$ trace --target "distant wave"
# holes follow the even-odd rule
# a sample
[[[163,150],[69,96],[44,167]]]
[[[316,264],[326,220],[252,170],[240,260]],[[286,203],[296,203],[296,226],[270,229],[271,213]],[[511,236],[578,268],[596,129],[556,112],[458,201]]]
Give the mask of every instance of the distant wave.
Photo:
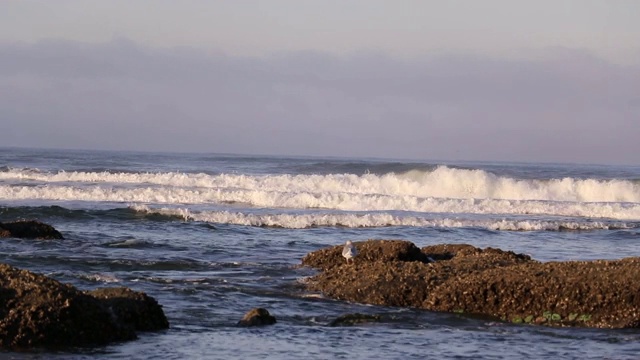
[[[261,208],[318,209],[329,209],[345,211],[387,211],[392,210],[431,213],[511,214],[549,215],[622,219],[640,219],[640,203],[615,203],[611,202],[593,203],[488,199],[459,199],[407,196],[327,192],[323,193],[297,192],[286,192],[238,189],[223,189],[155,188],[151,187],[133,188],[93,187],[83,188],[49,185],[41,187],[0,185],[0,200],[45,200],[156,204],[233,204]]]
[[[337,162],[327,160],[289,166],[295,173],[306,174],[318,174],[322,175],[333,174],[352,174],[359,175],[368,174],[383,175],[391,173],[404,173],[412,170],[431,171],[437,167],[437,165],[414,163],[382,162],[353,161],[349,162]]]
[[[324,227],[366,228],[399,226],[414,227],[459,228],[480,228],[497,231],[546,231],[640,229],[640,222],[609,219],[595,220],[579,218],[555,220],[500,218],[496,215],[480,218],[466,217],[459,214],[432,216],[422,216],[413,214],[381,212],[365,213],[339,212],[286,213],[275,210],[265,213],[254,213],[250,211],[195,211],[185,207],[153,207],[146,205],[131,205],[127,207],[102,210],[73,210],[58,206],[20,206],[16,207],[0,206],[0,220],[7,219],[55,217],[76,220],[96,221],[145,219],[149,221],[194,221],[217,224],[227,224],[260,227],[271,227],[293,229]],[[138,246],[144,243],[128,239],[127,241],[118,241],[108,246]]]
[[[218,211],[192,212],[187,209],[164,208],[154,209],[144,206],[134,206],[134,210],[145,213],[155,213],[167,216],[180,216],[185,220],[262,227],[273,227],[293,229],[300,229],[318,227],[336,227],[359,228],[396,226],[453,228],[476,227],[499,231],[551,231],[617,229],[625,229],[638,228],[640,224],[634,223],[603,221],[565,221],[511,220],[503,219],[495,220],[480,220],[449,218],[433,219],[411,216],[402,217],[386,213],[364,214],[352,214],[346,213],[328,214],[249,214],[240,212]]]

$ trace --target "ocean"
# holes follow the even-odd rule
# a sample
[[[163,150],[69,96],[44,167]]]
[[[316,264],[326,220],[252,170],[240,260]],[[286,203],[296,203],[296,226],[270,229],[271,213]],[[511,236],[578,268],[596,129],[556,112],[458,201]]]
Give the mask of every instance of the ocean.
[[[44,274],[84,290],[122,285],[151,295],[162,305],[171,325],[170,330],[140,334],[139,340],[95,348],[18,353],[0,352],[0,358],[203,359],[514,359],[632,359],[640,357],[640,329],[612,330],[515,325],[462,315],[334,301],[304,290],[303,283],[315,271],[298,266],[306,253],[330,246],[369,239],[404,239],[422,246],[446,243],[465,243],[480,247],[494,247],[528,254],[540,261],[615,259],[640,255],[640,166],[421,161],[210,154],[187,154],[0,148],[0,221],[35,219],[51,224],[63,234],[66,240],[47,241],[12,239],[0,240],[0,262]],[[255,307],[266,307],[279,321],[273,326],[254,328],[236,327],[245,312]],[[357,312],[382,316],[382,322],[345,327],[331,327],[327,324],[340,315]]]

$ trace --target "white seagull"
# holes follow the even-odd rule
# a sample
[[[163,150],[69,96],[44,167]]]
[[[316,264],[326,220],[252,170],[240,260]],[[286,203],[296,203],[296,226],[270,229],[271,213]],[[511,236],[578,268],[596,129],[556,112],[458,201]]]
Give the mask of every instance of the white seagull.
[[[346,259],[348,265],[350,259],[352,259],[357,255],[357,251],[355,247],[352,243],[351,241],[347,241],[344,247],[342,252],[342,256]]]

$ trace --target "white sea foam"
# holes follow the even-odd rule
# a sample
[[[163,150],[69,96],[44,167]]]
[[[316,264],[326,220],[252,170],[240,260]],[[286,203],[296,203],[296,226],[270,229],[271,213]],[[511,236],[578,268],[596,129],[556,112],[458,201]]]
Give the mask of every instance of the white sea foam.
[[[232,204],[245,207],[283,209],[320,209],[359,212],[402,211],[424,213],[466,213],[470,214],[541,215],[629,220],[640,219],[640,187],[634,181],[582,179],[522,180],[496,176],[483,170],[461,170],[442,166],[430,171],[410,171],[406,173],[379,175],[370,174],[360,175],[341,174],[323,175],[263,175],[259,176],[230,174],[217,175],[173,173],[46,172],[10,169],[0,172],[0,200],[35,200],[113,202],[129,204],[174,205],[187,204],[221,206]],[[343,220],[327,219],[321,221],[338,223]],[[261,219],[268,226],[280,226]],[[385,220],[370,220],[373,225]]]
[[[430,213],[448,213],[538,215],[623,219],[640,219],[640,203],[614,202],[587,202],[489,199],[420,197],[407,195],[365,194],[342,192],[285,192],[264,190],[230,189],[154,187],[120,188],[108,186],[72,187],[49,184],[45,186],[16,186],[0,185],[0,199],[9,200],[47,200],[70,201],[109,202],[137,204],[195,204],[216,205],[232,203],[247,207],[266,208],[310,209],[325,209],[345,211],[404,211]]]
[[[475,227],[484,228],[492,230],[515,231],[525,231],[546,230],[550,231],[569,230],[626,229],[637,227],[638,224],[622,222],[600,221],[576,221],[560,220],[556,221],[538,220],[482,219],[446,218],[432,218],[412,216],[400,216],[387,213],[374,213],[362,214],[344,213],[322,214],[285,214],[281,213],[269,214],[257,214],[223,211],[213,211],[193,212],[184,208],[151,208],[147,206],[132,206],[136,211],[181,217],[188,221],[196,221],[251,226],[279,227],[293,229],[298,229],[316,227],[335,227],[339,226],[352,228],[398,226],[450,228]]]
[[[595,202],[640,202],[640,185],[629,180],[616,180],[576,179],[572,178],[541,180],[521,180],[498,176],[482,170],[472,170],[458,169],[441,166],[431,171],[411,171],[399,174],[391,173],[383,175],[367,174],[363,175],[343,174],[317,175],[265,175],[221,174],[217,175],[177,173],[122,173],[100,172],[65,172],[51,173],[12,169],[7,171],[0,172],[0,180],[15,181],[34,181],[44,183],[76,183],[84,185],[94,183],[125,184],[147,186],[152,185],[193,190],[202,189],[278,192],[293,194],[305,193],[310,194],[358,194],[465,199],[547,200],[552,201]]]

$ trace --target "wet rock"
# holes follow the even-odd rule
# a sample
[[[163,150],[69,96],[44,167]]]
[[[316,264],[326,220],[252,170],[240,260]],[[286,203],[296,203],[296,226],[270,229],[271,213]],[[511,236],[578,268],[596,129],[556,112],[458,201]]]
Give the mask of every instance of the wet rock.
[[[48,277],[25,270],[21,270],[5,264],[0,264],[0,348],[15,350],[34,348],[60,348],[82,346],[104,345],[112,342],[136,339],[135,329],[143,330],[144,325],[138,327],[137,322],[129,319],[138,319],[147,315],[144,309],[137,315],[131,314],[129,318],[121,319],[119,315],[126,307],[109,303],[110,297],[92,296],[88,293],[80,291],[71,285],[61,283]],[[147,298],[139,293],[130,291],[134,299]],[[129,308],[126,313],[134,313],[136,309]],[[147,302],[154,303],[150,297]],[[130,294],[128,290],[122,293]]]
[[[105,306],[116,316],[118,322],[130,326],[137,331],[149,331],[160,330],[169,328],[169,323],[161,307],[156,300],[141,292],[134,291],[128,288],[122,287],[116,288],[104,288],[91,291],[86,293],[102,301]]]
[[[570,326],[586,326],[606,328],[622,328],[637,327],[640,319],[640,288],[636,280],[640,274],[640,258],[630,258],[614,261],[578,261],[541,263],[533,262],[509,267],[505,269],[494,269],[468,274],[461,278],[445,282],[433,290],[422,307],[442,311],[452,311],[459,309],[464,312],[490,314],[508,321],[519,323],[535,322],[547,325]]]
[[[421,252],[421,250],[412,243],[408,241],[398,240],[371,240],[364,242],[353,242],[358,254],[354,259],[354,263],[362,262],[366,263],[380,261],[384,262],[397,261],[411,261],[428,262],[427,256]],[[342,256],[342,250],[345,244],[342,244],[310,253],[303,258],[302,265],[323,269],[329,269],[346,264],[345,260]]]
[[[266,309],[262,308],[254,308],[245,314],[243,318],[238,322],[238,325],[245,326],[256,326],[271,325],[276,323],[276,318],[269,313]]]
[[[82,293],[70,285],[65,285],[47,277],[24,270],[20,270],[5,264],[0,264],[0,348],[15,349],[38,347],[56,347],[98,345],[106,344],[110,342],[136,339],[136,335],[132,329],[121,326],[112,319],[111,315],[98,299]]]
[[[360,324],[375,322],[380,322],[382,316],[378,315],[372,315],[356,313],[354,314],[347,314],[339,317],[334,320],[328,325],[333,327],[340,326],[352,326]]]
[[[540,263],[525,255],[493,248],[481,249],[465,244],[444,244],[422,248],[422,256],[415,254],[413,250],[401,252],[412,256],[388,256],[400,247],[398,241],[377,241],[358,243],[358,249],[378,249],[373,254],[387,254],[385,256],[366,255],[353,265],[346,265],[335,247],[318,251],[305,256],[303,264],[323,270],[306,284],[310,290],[323,292],[326,296],[336,299],[370,304],[419,308],[430,310],[483,315],[517,323],[533,323],[556,326],[579,326],[617,328],[639,327],[640,321],[640,258],[631,258],[613,261],[575,261]],[[410,243],[402,242],[402,249],[413,249]],[[428,256],[438,261],[431,263],[423,261]]]
[[[0,223],[0,238],[11,237],[15,238],[38,239],[64,239],[61,233],[52,226],[38,221],[30,220],[22,220],[18,221]]]

